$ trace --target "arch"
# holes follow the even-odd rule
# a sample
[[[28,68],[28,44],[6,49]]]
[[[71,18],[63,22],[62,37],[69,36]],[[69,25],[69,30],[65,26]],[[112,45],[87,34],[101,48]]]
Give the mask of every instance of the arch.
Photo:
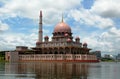
[[[64,36],[64,34],[66,33],[62,32],[62,36]]]
[[[70,48],[66,47],[65,50],[65,54],[70,53]]]
[[[56,52],[55,50],[54,54],[58,54],[57,50]]]
[[[53,54],[54,53],[50,51],[49,54]]]
[[[71,48],[71,54],[72,54],[76,53],[74,52],[74,48]]]
[[[48,48],[48,52],[49,54],[53,54],[53,49],[52,48]]]
[[[54,54],[58,54],[58,48],[54,48]]]
[[[76,54],[80,54],[80,49],[78,47],[76,52],[78,53]]]
[[[73,54],[77,54],[75,51]]]
[[[60,51],[59,54],[64,54],[64,52],[62,51]]]
[[[7,57],[8,61],[10,60],[10,56]]]
[[[46,52],[44,52],[44,54],[49,54]]]
[[[59,33],[58,31],[58,35],[61,35],[60,31]]]
[[[61,46],[59,49],[59,53],[62,54],[64,54],[65,51],[64,50]]]
[[[47,48],[42,49],[44,50],[43,54],[47,54]]]
[[[53,36],[56,36],[57,35],[56,31],[54,34],[53,32]]]

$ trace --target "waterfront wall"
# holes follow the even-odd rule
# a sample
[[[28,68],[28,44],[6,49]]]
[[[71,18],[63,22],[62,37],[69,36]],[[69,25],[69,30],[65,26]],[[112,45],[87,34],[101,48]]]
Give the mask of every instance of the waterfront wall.
[[[85,54],[18,54],[18,52],[6,52],[6,53],[5,57],[6,61],[12,62],[25,61],[73,61],[88,62],[94,62],[95,61],[96,62],[97,61],[97,57],[95,55]]]
[[[5,60],[11,62],[18,62],[19,61],[19,57],[18,52],[6,52],[5,55]]]
[[[98,60],[97,59],[95,55],[89,55],[85,54],[87,55],[83,54],[85,55],[81,54],[33,54],[29,55],[19,55],[19,61],[41,61],[39,60],[43,61],[41,60],[45,61],[43,60],[50,61],[50,60],[53,61],[51,60],[55,61],[53,60],[58,61],[76,61],[74,60],[78,61],[82,61],[81,60],[85,61],[90,60],[90,61],[94,60]]]

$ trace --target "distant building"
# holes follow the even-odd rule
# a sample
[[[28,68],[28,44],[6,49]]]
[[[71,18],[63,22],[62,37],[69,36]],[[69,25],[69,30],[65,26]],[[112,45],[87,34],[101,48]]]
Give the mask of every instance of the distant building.
[[[109,54],[105,54],[104,57],[105,58],[110,58],[110,55]]]
[[[117,60],[120,60],[120,54],[117,55]]]
[[[115,58],[113,55],[109,54],[106,54],[105,53],[104,58],[112,59],[116,59]]]
[[[49,37],[47,36],[44,37],[44,42],[43,40],[42,19],[42,11],[40,11],[40,15],[39,19],[40,17],[39,26],[38,37],[38,41],[36,43],[36,47],[32,47],[30,52],[29,48],[25,46],[17,46],[15,51],[13,52],[7,52],[6,55],[6,60],[9,61],[14,61],[12,60],[18,61],[70,61],[74,62],[72,61],[87,62],[96,62],[98,61],[96,55],[91,55],[89,52],[91,49],[87,47],[89,45],[86,43],[82,43],[80,42],[80,38],[78,37],[75,38],[75,41],[73,41],[72,31],[69,25],[63,21],[63,17],[62,20],[62,21],[57,24],[54,29],[52,35],[53,33],[52,39],[53,40],[49,41]],[[16,57],[16,60],[15,59]]]
[[[16,51],[27,51],[28,49],[28,47],[26,46],[16,46]]]
[[[96,55],[97,59],[100,60],[101,58],[101,51],[94,51],[89,53]]]

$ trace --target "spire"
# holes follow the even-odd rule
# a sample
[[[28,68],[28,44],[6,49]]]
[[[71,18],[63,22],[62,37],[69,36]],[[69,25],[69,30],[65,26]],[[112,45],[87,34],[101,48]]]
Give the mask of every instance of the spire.
[[[42,11],[40,9],[39,21],[39,33],[38,31],[39,35],[38,36],[39,42],[42,42],[43,37],[43,33],[42,30],[43,32],[42,27]]]
[[[63,21],[63,12],[62,14],[62,23]]]
[[[39,23],[42,24],[42,11],[40,9],[40,16],[39,14],[40,18]]]
[[[40,17],[42,17],[42,11],[40,9]]]

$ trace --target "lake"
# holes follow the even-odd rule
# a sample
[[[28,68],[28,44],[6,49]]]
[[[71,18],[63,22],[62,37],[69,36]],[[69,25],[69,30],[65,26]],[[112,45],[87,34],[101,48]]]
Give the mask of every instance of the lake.
[[[108,62],[92,63],[78,63],[62,62],[20,62],[18,63],[0,63],[0,79],[120,79],[120,62]]]

